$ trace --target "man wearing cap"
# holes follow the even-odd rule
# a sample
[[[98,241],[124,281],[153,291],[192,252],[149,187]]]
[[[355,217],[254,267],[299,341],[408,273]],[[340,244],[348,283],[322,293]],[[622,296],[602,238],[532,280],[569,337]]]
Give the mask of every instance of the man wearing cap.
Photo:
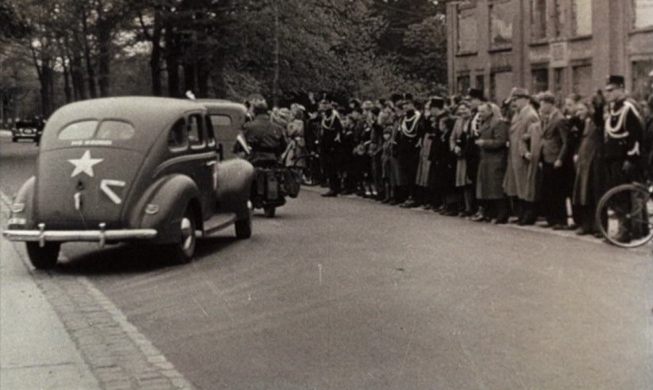
[[[506,174],[503,185],[505,192],[508,196],[513,198],[513,205],[517,212],[519,223],[523,225],[530,224],[534,224],[535,218],[532,202],[527,201],[528,189],[528,182],[527,182],[529,162],[526,157],[528,152],[524,139],[524,135],[532,124],[539,121],[539,117],[536,111],[531,105],[529,92],[523,88],[513,88],[510,97],[514,112],[511,122],[509,137],[509,149],[508,164]]]
[[[642,118],[634,105],[626,98],[624,77],[619,75],[609,76],[605,91],[605,98],[609,105],[605,126],[604,158],[606,167],[606,181],[608,188],[632,181],[641,179],[640,152],[643,135],[643,129]],[[629,242],[632,237],[628,221],[622,220],[619,224],[618,241]],[[630,201],[625,198],[625,202]]]
[[[567,226],[566,197],[567,180],[568,174],[566,170],[572,168],[564,164],[568,161],[567,156],[569,152],[569,124],[565,117],[555,105],[556,100],[554,94],[548,91],[539,95],[541,124],[541,148],[540,155],[542,166],[542,190],[541,198],[543,210],[549,226],[556,230],[560,230]]]
[[[254,118],[243,125],[243,134],[245,141],[244,145],[240,145],[244,148],[248,147],[251,148],[251,153],[248,158],[253,164],[277,161],[281,154],[285,150],[286,144],[284,136],[284,129],[273,123],[268,115],[268,106],[266,101],[262,96],[258,96],[250,100],[251,108]]]
[[[409,208],[419,206],[419,199],[416,199],[416,187],[415,182],[419,158],[421,139],[423,132],[423,121],[422,114],[416,110],[412,95],[406,93],[402,106],[403,116],[400,120],[399,125],[399,130],[397,134],[397,155],[402,176],[404,177],[405,187],[400,189],[402,196],[409,197],[400,207]]]
[[[342,137],[343,127],[342,122],[338,113],[333,107],[333,103],[325,100],[320,102],[321,120],[320,126],[321,130],[320,145],[320,153],[323,158],[324,169],[324,173],[327,179],[329,187],[329,191],[323,194],[324,197],[336,197],[340,191],[340,162],[342,159]]]

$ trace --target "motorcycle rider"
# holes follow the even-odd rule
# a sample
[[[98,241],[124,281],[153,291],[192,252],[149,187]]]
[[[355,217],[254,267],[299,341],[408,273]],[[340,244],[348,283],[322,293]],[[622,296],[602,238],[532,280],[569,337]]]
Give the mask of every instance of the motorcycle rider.
[[[282,128],[271,121],[268,112],[268,105],[265,99],[261,96],[255,96],[250,101],[251,110],[253,115],[253,119],[243,125],[242,135],[245,141],[245,145],[239,140],[240,147],[246,150],[250,148],[247,158],[253,165],[270,164],[276,163],[286,148],[287,144],[284,136],[284,132]]]

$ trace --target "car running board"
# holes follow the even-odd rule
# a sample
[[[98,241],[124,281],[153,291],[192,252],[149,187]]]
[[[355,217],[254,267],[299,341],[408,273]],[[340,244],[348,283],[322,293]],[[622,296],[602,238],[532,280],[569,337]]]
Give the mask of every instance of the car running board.
[[[204,222],[204,227],[203,231],[198,231],[200,237],[205,237],[224,229],[229,227],[234,224],[237,219],[236,213],[225,213],[223,214],[217,214],[212,217]]]

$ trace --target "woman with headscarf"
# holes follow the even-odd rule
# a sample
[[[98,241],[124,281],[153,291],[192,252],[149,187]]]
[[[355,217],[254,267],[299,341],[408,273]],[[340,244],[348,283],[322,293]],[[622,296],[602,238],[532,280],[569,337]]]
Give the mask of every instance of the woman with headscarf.
[[[602,157],[603,134],[602,130],[603,120],[602,105],[592,106],[586,102],[581,101],[576,104],[575,115],[581,123],[580,145],[578,151],[573,157],[575,165],[575,178],[572,197],[572,203],[579,212],[580,220],[580,225],[576,232],[580,235],[593,234],[599,232],[595,223],[595,213],[597,204],[603,192],[602,174],[603,170]]]

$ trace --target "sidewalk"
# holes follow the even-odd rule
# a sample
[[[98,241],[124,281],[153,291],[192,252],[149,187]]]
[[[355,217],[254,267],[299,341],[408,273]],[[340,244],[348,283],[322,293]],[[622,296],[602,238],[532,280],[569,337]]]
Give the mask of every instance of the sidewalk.
[[[4,238],[0,238],[0,389],[79,389],[88,390],[99,389],[99,385],[55,312],[33,279],[32,272],[14,246]],[[7,215],[7,206],[0,201],[1,214],[0,223],[4,226]]]

